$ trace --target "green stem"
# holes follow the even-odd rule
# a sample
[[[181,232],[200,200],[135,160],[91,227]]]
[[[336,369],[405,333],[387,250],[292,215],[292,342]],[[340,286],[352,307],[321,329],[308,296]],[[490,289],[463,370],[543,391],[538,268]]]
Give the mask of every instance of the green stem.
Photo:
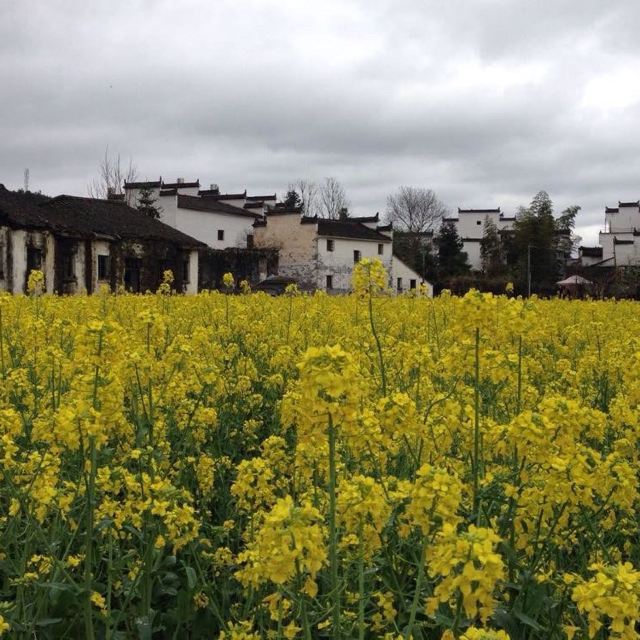
[[[332,637],[337,640],[340,638],[340,590],[338,582],[337,532],[336,521],[336,446],[335,429],[332,417],[329,413],[328,427],[329,455],[329,546],[332,604],[332,621],[333,619]]]
[[[411,639],[419,604],[424,573],[424,568],[425,558],[428,541],[428,538],[425,534],[424,538],[418,568],[417,566],[416,586],[412,603],[409,620],[404,636],[405,640]]]
[[[92,589],[92,566],[93,544],[94,516],[94,501],[96,466],[96,455],[95,436],[89,437],[90,445],[90,469],[87,487],[87,525],[85,537],[85,551],[84,584],[85,595],[84,608],[85,638],[88,640],[94,640],[95,636],[93,624],[93,615],[91,599]]]
[[[358,636],[359,640],[364,640],[365,636],[365,599],[364,560],[364,548],[362,536],[362,524],[360,524],[360,532],[359,530],[360,543],[358,567],[359,606],[358,609]]]
[[[382,385],[382,392],[383,396],[386,396],[387,383],[386,378],[386,373],[381,344],[374,321],[373,312],[373,296],[370,290],[369,295],[368,303],[370,324],[373,336],[376,343],[381,373]]]
[[[473,456],[473,512],[478,518],[479,470],[480,444],[480,392],[479,388],[480,384],[479,347],[480,337],[479,328],[475,329],[475,370],[474,393],[474,433]]]

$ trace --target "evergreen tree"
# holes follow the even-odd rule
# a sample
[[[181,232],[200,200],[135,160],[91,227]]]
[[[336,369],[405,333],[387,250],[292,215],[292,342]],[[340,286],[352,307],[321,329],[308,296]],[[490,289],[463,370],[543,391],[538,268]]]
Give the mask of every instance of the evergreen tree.
[[[302,206],[303,202],[301,197],[295,189],[291,189],[287,191],[287,192],[283,202],[287,208],[296,208]]]
[[[157,200],[154,196],[153,188],[149,184],[145,184],[140,190],[137,203],[137,210],[154,219],[159,219],[163,208],[156,205]]]
[[[504,261],[503,250],[501,238],[497,226],[488,215],[485,220],[483,236],[480,245],[480,251],[483,273],[490,277],[501,275],[504,271],[505,266]]]
[[[441,225],[436,241],[438,248],[438,263],[440,278],[460,275],[470,272],[470,267],[467,254],[463,250],[463,243],[457,231],[455,224],[447,222]]]

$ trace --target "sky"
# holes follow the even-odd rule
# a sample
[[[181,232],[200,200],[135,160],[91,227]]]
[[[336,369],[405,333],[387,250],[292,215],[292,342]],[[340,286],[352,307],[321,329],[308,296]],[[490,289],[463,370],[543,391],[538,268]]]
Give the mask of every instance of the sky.
[[[345,185],[353,214],[365,215],[385,210],[387,196],[402,185],[432,188],[451,209],[500,207],[509,215],[543,189],[551,195],[558,213],[571,204],[581,205],[576,227],[585,244],[596,244],[606,205],[640,198],[640,3],[636,0],[291,0],[84,0],[0,0],[0,182],[11,188],[22,187],[25,168],[29,168],[30,188],[52,195],[65,193],[85,196],[105,150],[135,164],[140,179],[199,179],[202,185],[219,184],[223,192],[284,193],[289,183],[300,178],[318,181],[332,175]]]

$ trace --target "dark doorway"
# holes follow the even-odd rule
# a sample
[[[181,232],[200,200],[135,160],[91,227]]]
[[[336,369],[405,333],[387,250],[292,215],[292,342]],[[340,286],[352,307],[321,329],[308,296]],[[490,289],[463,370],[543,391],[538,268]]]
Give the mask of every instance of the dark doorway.
[[[133,292],[140,292],[141,282],[141,260],[137,258],[126,258],[125,261],[124,280],[125,290]]]

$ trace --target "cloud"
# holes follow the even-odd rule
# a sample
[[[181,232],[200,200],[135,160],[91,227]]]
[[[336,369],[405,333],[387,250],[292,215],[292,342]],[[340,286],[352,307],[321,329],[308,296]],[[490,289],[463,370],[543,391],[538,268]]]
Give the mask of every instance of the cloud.
[[[132,157],[143,176],[185,176],[221,184],[223,188],[281,192],[293,178],[335,176],[345,184],[356,213],[384,210],[386,196],[402,183],[434,188],[450,206],[501,206],[508,211],[528,202],[540,188],[549,191],[559,210],[574,203],[582,206],[579,222],[584,240],[594,242],[605,204],[637,196],[640,93],[636,86],[639,58],[640,5],[632,1],[564,0],[549,3],[508,0],[386,0],[378,2],[328,0],[311,4],[292,0],[184,1],[136,0],[126,3],[55,0],[10,4],[0,24],[0,140],[0,181],[19,187],[24,167],[30,167],[32,186],[48,193],[84,193],[107,144],[125,158]]]

